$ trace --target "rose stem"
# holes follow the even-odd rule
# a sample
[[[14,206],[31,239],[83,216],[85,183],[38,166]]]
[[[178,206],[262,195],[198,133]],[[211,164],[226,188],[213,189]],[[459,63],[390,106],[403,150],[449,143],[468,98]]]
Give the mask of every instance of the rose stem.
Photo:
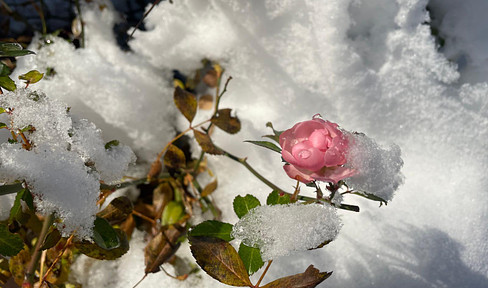
[[[268,270],[270,266],[273,261],[274,260],[269,260],[267,265],[265,269],[259,279],[255,286],[255,287],[259,287],[260,284]]]
[[[35,249],[30,262],[27,270],[25,274],[24,283],[30,284],[32,286],[34,282],[34,276],[36,268],[37,265],[40,259],[41,253],[41,246],[44,241],[48,231],[54,221],[54,214],[49,214],[44,220],[42,228],[40,234],[36,243]]]

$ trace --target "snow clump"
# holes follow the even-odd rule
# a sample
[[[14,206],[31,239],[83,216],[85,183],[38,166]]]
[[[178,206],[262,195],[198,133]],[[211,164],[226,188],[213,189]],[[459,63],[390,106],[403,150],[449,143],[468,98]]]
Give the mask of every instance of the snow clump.
[[[233,228],[232,235],[235,238],[242,241],[245,245],[253,247],[259,247],[264,261],[275,259],[276,257],[289,255],[293,252],[315,248],[324,242],[333,240],[337,235],[342,225],[340,219],[336,213],[336,209],[328,205],[313,204],[307,205],[295,203],[296,204],[281,205],[259,206],[251,210],[239,220]]]
[[[17,92],[8,92],[0,96],[0,105],[6,112],[0,115],[0,121],[5,123],[10,131],[17,132],[30,125],[29,131],[23,132],[32,145],[29,151],[19,143],[11,143],[5,142],[0,145],[0,182],[9,183],[16,181],[24,181],[34,196],[37,210],[44,215],[55,213],[63,222],[56,224],[64,236],[74,233],[81,239],[85,239],[91,236],[96,213],[98,209],[96,203],[99,196],[100,186],[100,180],[110,183],[121,179],[126,171],[129,164],[135,162],[135,155],[129,147],[122,145],[113,146],[106,149],[99,130],[91,123],[86,120],[75,121],[70,116],[66,105],[58,101],[47,98],[45,94],[27,89],[17,89]]]
[[[401,157],[401,148],[397,145],[393,144],[387,149],[382,148],[372,139],[361,133],[349,134],[349,150],[347,156],[347,163],[357,171],[358,173],[346,180],[347,184],[355,190],[363,191],[382,198],[387,201],[392,200],[394,193],[404,180],[404,176],[400,171],[403,165],[403,161]]]

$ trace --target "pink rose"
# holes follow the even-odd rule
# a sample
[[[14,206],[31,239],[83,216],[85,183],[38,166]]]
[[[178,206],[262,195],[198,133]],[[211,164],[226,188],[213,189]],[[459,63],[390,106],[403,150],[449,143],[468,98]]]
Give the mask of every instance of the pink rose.
[[[304,183],[308,183],[314,180],[337,183],[339,181],[355,174],[354,170],[343,166],[346,162],[346,155],[348,148],[348,142],[342,131],[338,129],[338,125],[334,123],[320,119],[315,115],[312,120],[297,123],[292,128],[285,131],[279,136],[279,142],[282,149],[282,156],[285,161],[289,163],[284,165],[284,169],[289,177],[300,181]]]

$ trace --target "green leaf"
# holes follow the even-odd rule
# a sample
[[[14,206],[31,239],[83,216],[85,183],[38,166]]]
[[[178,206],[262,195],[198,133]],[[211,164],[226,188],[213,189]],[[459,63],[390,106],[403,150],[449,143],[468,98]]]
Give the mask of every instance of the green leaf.
[[[23,242],[20,236],[16,234],[11,233],[6,225],[0,224],[0,255],[7,256],[14,256],[18,254],[23,248]]]
[[[231,109],[225,108],[227,109],[219,109],[216,114],[211,118],[211,122],[218,127],[224,131],[230,134],[234,134],[240,131],[241,127],[241,125],[240,120],[236,117],[232,117],[231,114]]]
[[[178,86],[175,88],[174,95],[174,102],[176,106],[179,110],[185,117],[191,123],[197,111],[197,99],[195,95],[184,90]]]
[[[121,196],[114,199],[110,202],[108,206],[101,211],[97,213],[97,216],[103,218],[112,224],[119,223],[123,221],[132,213],[133,209],[133,205],[130,199],[124,196]]]
[[[120,257],[126,253],[129,249],[129,243],[127,239],[127,235],[122,230],[118,229],[114,229],[114,233],[116,234],[117,238],[117,242],[120,243],[117,248],[109,249],[105,249],[96,244],[89,241],[75,242],[75,247],[82,253],[89,257],[101,260],[114,260]]]
[[[167,150],[164,156],[163,161],[165,166],[170,168],[174,168],[176,169],[185,167],[186,163],[186,158],[184,153],[181,149],[174,145],[170,145]]]
[[[112,149],[111,148],[119,145],[121,143],[117,140],[112,140],[108,142],[107,142],[104,147],[105,147],[106,150]]]
[[[35,54],[35,53],[29,50],[23,49],[23,48],[20,44],[16,43],[0,43],[0,57],[13,57],[22,56],[30,54]]]
[[[50,230],[46,236],[40,248],[41,250],[45,250],[54,247],[59,241],[62,238],[60,233],[58,229],[54,228],[54,226],[53,225],[50,229]]]
[[[237,251],[227,242],[219,238],[203,237],[190,237],[190,249],[199,266],[210,276],[222,283],[233,286],[252,286],[247,270],[242,261]]]
[[[11,209],[10,210],[10,214],[9,221],[11,221],[16,220],[20,222],[22,219],[22,207],[21,200],[23,197],[24,191],[27,189],[21,189],[17,194]]]
[[[290,197],[291,196],[285,193],[281,193],[275,190],[274,190],[268,195],[267,200],[267,205],[279,205],[288,204],[291,202]]]
[[[248,194],[244,197],[240,196],[240,195],[236,197],[235,198],[233,202],[233,207],[236,214],[239,218],[243,217],[245,215],[252,209],[256,207],[261,205],[258,199],[252,195]]]
[[[380,202],[380,206],[383,204],[387,205],[388,204],[387,200],[384,199],[371,193],[369,193],[362,191],[357,191],[350,193],[356,195],[357,195],[365,198],[371,200]]]
[[[23,189],[24,189],[22,183],[14,183],[16,184],[4,185],[0,186],[0,196],[3,195],[16,193]]]
[[[277,152],[281,154],[281,148],[276,145],[273,143],[266,141],[257,141],[247,140],[243,142],[246,142],[251,143],[271,150]]]
[[[199,224],[193,228],[189,232],[189,236],[194,237],[202,237],[200,236],[219,238],[225,241],[230,241],[234,239],[231,234],[233,228],[232,224],[222,222],[214,220],[208,220]]]
[[[268,127],[272,129],[273,133],[273,135],[265,135],[262,137],[266,137],[271,139],[279,143],[279,137],[283,131],[279,131],[275,130],[271,122],[267,122],[266,125],[266,127]]]
[[[10,74],[11,72],[10,68],[6,65],[5,64],[0,62],[0,76],[6,76]]]
[[[311,288],[315,287],[319,284],[324,281],[331,276],[332,272],[319,272],[319,270],[310,265],[303,274],[302,273],[282,278],[276,280],[261,287],[264,288],[283,288],[287,287],[300,288]]]
[[[9,91],[15,91],[17,88],[14,81],[8,76],[0,76],[0,87],[3,88],[4,88]]]
[[[109,224],[107,220],[96,216],[95,225],[93,231],[93,239],[95,243],[101,248],[107,250],[114,249],[120,246],[120,240],[114,228]]]
[[[0,130],[1,128],[5,128],[8,126],[4,123],[0,122]]]
[[[161,219],[161,225],[165,226],[177,223],[185,214],[185,210],[183,204],[180,202],[174,201],[170,201],[165,207],[162,214]]]
[[[250,275],[254,274],[257,271],[264,265],[259,248],[250,247],[242,243],[241,243],[239,247],[239,249],[238,253],[242,260],[247,270]]]
[[[224,153],[221,149],[217,148],[213,143],[209,135],[194,129],[193,132],[194,132],[194,136],[199,145],[205,153],[211,154],[214,155],[223,155]]]
[[[44,74],[36,70],[31,70],[25,74],[21,75],[18,76],[19,80],[24,80],[26,83],[31,84],[35,83],[39,81],[43,78]]]
[[[19,131],[24,132],[30,132],[35,131],[35,129],[32,125],[28,125],[24,127]]]

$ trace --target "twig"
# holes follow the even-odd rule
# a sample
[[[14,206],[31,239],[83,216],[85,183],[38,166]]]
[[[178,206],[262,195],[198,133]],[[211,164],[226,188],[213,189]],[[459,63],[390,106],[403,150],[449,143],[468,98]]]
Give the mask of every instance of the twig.
[[[68,239],[60,253],[59,253],[57,257],[49,268],[46,272],[42,278],[41,283],[41,284],[45,282],[47,277],[49,274],[54,268],[54,267],[61,258],[64,253],[71,243],[74,237],[74,234],[72,234]]]
[[[156,5],[158,5],[161,0],[156,0],[152,5],[149,10],[145,13],[139,22],[138,22],[129,36],[127,40],[127,43],[133,36],[133,35],[138,28],[140,26],[147,16],[153,9]]]
[[[54,220],[54,214],[49,214],[44,220],[41,232],[36,243],[36,245],[27,270],[25,274],[24,283],[32,286],[34,282],[34,278],[36,267],[40,259],[41,255],[41,246],[44,241],[48,231],[52,224]]]
[[[273,261],[274,260],[269,260],[267,265],[266,267],[255,286],[255,287],[259,287],[260,284],[268,270],[270,266]]]

